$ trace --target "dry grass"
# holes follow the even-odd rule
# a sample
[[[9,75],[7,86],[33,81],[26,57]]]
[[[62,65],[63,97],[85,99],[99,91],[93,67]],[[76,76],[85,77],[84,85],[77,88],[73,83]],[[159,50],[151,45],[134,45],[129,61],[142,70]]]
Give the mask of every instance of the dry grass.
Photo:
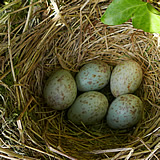
[[[126,23],[118,26],[106,26],[100,22],[100,18],[109,3],[104,0],[84,1],[60,1],[56,3],[52,0],[47,10],[45,2],[30,2],[33,4],[17,7],[6,15],[3,8],[0,13],[4,15],[0,18],[1,43],[0,48],[0,121],[1,125],[0,152],[2,159],[67,159],[101,159],[106,160],[113,159],[155,159],[159,160],[160,154],[160,77],[160,50],[157,45],[157,39],[151,34],[133,28],[131,22]],[[66,117],[66,111],[56,111],[45,105],[43,98],[43,87],[48,76],[57,68],[61,67],[71,71],[74,75],[83,64],[84,64],[96,59],[106,62],[110,65],[114,66],[124,60],[133,59],[139,63],[143,70],[143,82],[136,94],[143,100],[144,106],[144,113],[141,122],[132,129],[123,130],[119,131],[110,129],[107,125],[105,121],[98,125],[88,127],[84,126],[79,127],[68,121]],[[113,97],[108,92],[108,86],[102,91],[111,101]],[[19,1],[13,1],[12,5],[20,4]],[[37,3],[41,10],[34,10]],[[11,8],[6,6],[6,10]],[[25,16],[21,16],[22,12]]]

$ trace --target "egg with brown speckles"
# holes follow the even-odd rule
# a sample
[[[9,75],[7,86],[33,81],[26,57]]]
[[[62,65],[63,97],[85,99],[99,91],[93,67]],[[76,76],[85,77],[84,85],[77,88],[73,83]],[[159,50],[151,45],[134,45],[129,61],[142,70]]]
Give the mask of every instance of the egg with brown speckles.
[[[44,97],[46,101],[47,104],[57,110],[63,110],[71,106],[75,99],[77,95],[77,90],[76,83],[70,72],[66,70],[62,69],[60,69],[51,75],[47,81],[44,88]]]
[[[130,61],[125,61],[117,65],[113,70],[111,75],[110,84],[111,91],[113,95],[113,96],[118,97],[120,95],[131,93],[135,92],[137,90],[141,83],[142,79],[142,70],[139,64],[136,62],[132,60],[128,60]]]
[[[115,129],[124,129],[129,128],[133,126],[138,123],[142,116],[143,106],[143,104],[139,97],[136,96],[132,94],[126,94],[118,97],[113,101],[109,107],[108,112],[106,117],[108,125],[112,128]]]
[[[108,101],[106,97],[101,93],[97,91],[88,91],[90,92],[86,92],[77,97],[77,98],[71,107],[69,108],[68,113],[67,115],[69,120],[70,120],[74,123],[78,125],[82,124],[83,123],[86,125],[90,125],[98,123],[105,117],[108,107]]]
[[[111,72],[110,67],[108,64],[102,61],[95,61],[84,65],[80,70],[78,74],[76,75],[76,79],[77,87],[79,91],[84,91],[99,90],[101,89],[108,84],[110,77]]]

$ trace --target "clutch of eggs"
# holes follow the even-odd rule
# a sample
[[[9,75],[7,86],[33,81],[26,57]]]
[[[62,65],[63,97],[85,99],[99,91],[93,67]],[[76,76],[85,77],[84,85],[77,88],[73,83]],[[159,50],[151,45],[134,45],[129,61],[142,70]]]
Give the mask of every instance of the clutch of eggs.
[[[54,109],[59,110],[63,110],[71,106],[75,99],[77,95],[77,89],[75,81],[70,72],[66,70],[62,69],[61,69],[52,74],[47,81],[44,88],[44,97],[46,101],[46,103]]]
[[[139,97],[136,96],[132,94],[126,94],[118,97],[112,102],[110,106],[106,117],[108,125],[112,128],[115,129],[124,129],[129,128],[136,124],[141,119],[143,106],[142,102]]]
[[[77,75],[76,78],[77,87],[79,91],[84,91],[99,90],[101,89],[108,84],[110,77],[111,72],[110,67],[107,63],[100,61],[95,61],[84,65],[80,70]]]
[[[70,108],[69,107],[68,113],[67,115],[69,120],[70,120],[74,123],[78,125],[82,124],[83,123],[86,125],[92,125],[98,123],[105,117],[108,107],[108,100],[102,93],[95,91],[90,91],[84,93],[79,96],[78,97]]]
[[[110,84],[111,91],[113,95],[113,96],[117,97],[124,94],[131,93],[135,92],[137,90],[141,83],[142,79],[142,70],[139,64],[136,62],[132,60],[128,60],[130,61],[125,61],[117,65],[113,70],[111,75]]]
[[[132,60],[128,60],[130,61],[125,61],[119,64],[113,69],[112,74],[110,67],[107,63],[100,61],[94,61],[84,65],[77,74],[75,80],[74,79],[69,71],[63,69],[59,70],[51,75],[47,81],[44,90],[44,97],[48,105],[52,107],[57,110],[63,110],[69,108],[67,115],[69,120],[78,125],[83,123],[86,125],[90,125],[98,123],[106,116],[107,123],[111,128],[118,129],[122,129],[131,127],[136,124],[140,120],[142,112],[143,105],[141,100],[137,96],[130,94],[137,90],[141,83],[142,79],[142,70],[139,64]],[[116,99],[112,103],[108,108],[108,101],[106,96],[101,93],[97,91],[105,87],[109,82],[110,79],[110,86],[111,92]],[[77,97],[77,90],[84,92]]]

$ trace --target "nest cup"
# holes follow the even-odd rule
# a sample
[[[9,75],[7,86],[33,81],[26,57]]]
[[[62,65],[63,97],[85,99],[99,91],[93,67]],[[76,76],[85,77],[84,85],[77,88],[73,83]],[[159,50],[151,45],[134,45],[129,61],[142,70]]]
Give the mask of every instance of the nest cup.
[[[3,124],[3,139],[7,144],[11,144],[10,150],[14,150],[17,156],[23,154],[29,158],[42,159],[107,159],[134,159],[149,158],[158,159],[159,155],[160,143],[159,131],[160,125],[160,82],[159,78],[160,74],[160,50],[158,49],[157,42],[153,35],[133,28],[131,22],[116,26],[108,26],[101,23],[100,19],[106,8],[105,6],[110,4],[102,0],[97,1],[72,1],[64,3],[61,1],[56,4],[54,2],[55,13],[53,17],[44,19],[40,24],[36,25],[28,31],[11,38],[11,53],[13,62],[13,68],[9,69],[9,65],[0,77],[1,83],[0,85],[6,88],[5,96],[1,93],[4,98],[3,102],[5,110],[3,110],[5,119],[12,119],[12,122],[8,124],[12,127],[12,133],[6,124]],[[123,61],[133,59],[141,65],[143,72],[143,80],[141,85],[135,93],[143,101],[144,109],[142,119],[137,125],[132,128],[123,130],[114,130],[108,127],[105,120],[100,124],[90,126],[78,126],[67,120],[66,113],[67,110],[61,111],[54,110],[45,103],[43,96],[43,91],[44,85],[49,76],[55,71],[60,68],[68,70],[75,76],[81,67],[85,64],[96,60],[103,61],[113,67]],[[6,76],[13,75],[13,69],[15,72],[15,83],[9,86],[5,80]],[[110,104],[113,99],[107,85],[101,92],[108,97]],[[5,46],[4,44],[0,54],[2,56],[8,54],[7,49],[7,41]],[[10,60],[9,56],[6,56],[5,63]]]

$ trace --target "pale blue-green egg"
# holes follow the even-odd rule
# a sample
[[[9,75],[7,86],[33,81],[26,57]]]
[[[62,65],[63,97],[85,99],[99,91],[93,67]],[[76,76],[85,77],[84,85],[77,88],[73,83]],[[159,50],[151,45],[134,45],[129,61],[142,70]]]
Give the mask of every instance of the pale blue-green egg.
[[[111,75],[110,84],[111,91],[114,96],[117,97],[120,95],[129,93],[133,93],[137,90],[141,83],[142,79],[142,70],[140,65],[136,62],[132,60],[127,60],[129,61],[125,61],[117,65],[113,70]]]
[[[75,99],[77,95],[77,90],[76,83],[70,72],[66,70],[62,69],[61,69],[52,74],[47,81],[44,88],[44,97],[46,101],[46,103],[54,109],[59,110],[63,110],[71,106]]]
[[[90,125],[98,123],[105,117],[108,107],[108,101],[106,97],[102,93],[95,91],[91,91],[83,93],[79,96],[78,97],[70,108],[69,107],[68,113],[67,115],[69,120],[70,120],[74,123],[78,125],[79,125],[83,123],[86,125]]]
[[[76,81],[78,90],[80,91],[84,91],[99,90],[101,89],[108,84],[110,77],[111,72],[110,67],[108,64],[102,61],[95,61],[84,65],[80,70],[76,77]]]
[[[112,128],[115,129],[123,129],[128,128],[133,126],[137,123],[138,123],[142,116],[143,106],[142,102],[139,97],[136,96],[132,94],[126,94],[118,97],[113,101],[109,107],[108,112],[106,117],[108,125]]]

